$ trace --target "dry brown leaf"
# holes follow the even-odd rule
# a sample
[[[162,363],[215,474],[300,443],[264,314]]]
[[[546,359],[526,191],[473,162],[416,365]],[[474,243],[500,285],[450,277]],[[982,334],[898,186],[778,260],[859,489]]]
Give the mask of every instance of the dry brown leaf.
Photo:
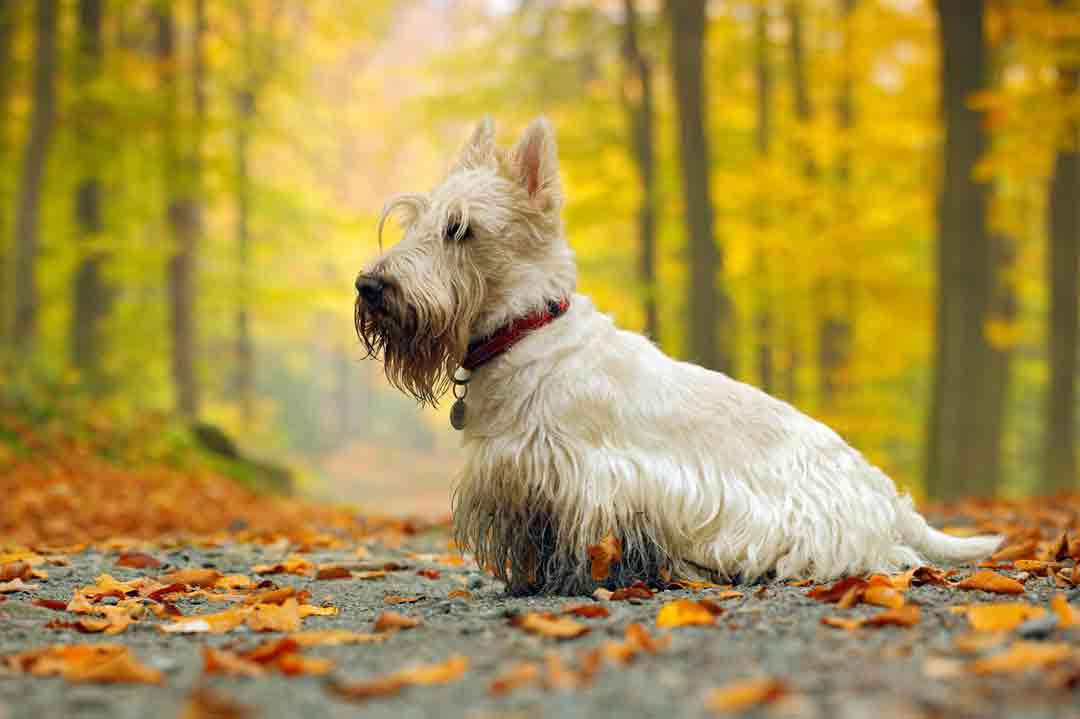
[[[547,613],[528,612],[511,618],[511,624],[520,628],[527,632],[557,639],[572,639],[583,635],[589,632],[590,628],[586,625],[569,618]]]
[[[383,611],[376,619],[374,623],[374,631],[380,633],[391,632],[406,629],[410,629],[419,626],[423,622],[418,618],[409,617],[393,611]]]
[[[19,592],[28,592],[38,588],[40,585],[26,583],[21,579],[17,578],[10,581],[0,583],[0,594]]]
[[[560,612],[563,614],[572,615],[585,618],[604,618],[610,615],[609,609],[598,603],[578,603],[565,605]]]
[[[386,595],[384,598],[384,603],[393,605],[406,604],[410,604],[418,602],[426,598],[422,595],[408,597],[396,595]]]
[[[338,613],[338,608],[331,606],[316,606],[302,603],[299,607],[299,613],[302,619],[311,616],[336,616]]]
[[[462,599],[467,601],[472,599],[472,595],[469,591],[462,589],[456,589],[451,591],[447,595],[447,599],[453,599],[457,598]]]
[[[974,630],[983,632],[990,631],[1011,631],[1028,620],[1040,617],[1045,615],[1045,609],[1024,603],[1014,602],[997,603],[973,605],[960,608],[966,615],[971,626]]]
[[[222,650],[206,646],[203,650],[203,671],[208,674],[218,674],[253,678],[260,677],[266,674],[266,670],[263,666],[232,651]]]
[[[288,638],[294,641],[301,647],[320,646],[335,646],[362,643],[375,643],[384,641],[388,638],[387,634],[358,633],[349,630],[331,629],[327,630],[307,631],[290,634]]]
[[[891,626],[910,627],[919,623],[921,615],[920,606],[913,604],[905,604],[898,607],[891,608],[862,620],[862,626],[878,627],[883,626]]]
[[[735,682],[709,692],[705,700],[706,709],[715,713],[730,713],[741,712],[751,708],[771,703],[788,694],[788,687],[784,681],[774,677],[762,678]]]
[[[291,555],[283,561],[275,564],[269,564],[259,565],[252,567],[252,573],[263,575],[282,574],[307,575],[314,569],[314,565],[305,558],[295,555]]]
[[[1034,559],[1036,555],[1036,551],[1038,547],[1038,541],[1034,539],[1029,539],[1008,545],[994,553],[991,557],[992,560],[999,561],[1013,561],[1023,559]]]
[[[153,556],[144,553],[136,552],[127,552],[119,555],[114,563],[114,566],[139,569],[157,568],[163,564]]]
[[[913,586],[929,585],[942,586],[948,586],[948,572],[928,566],[915,567],[904,573],[890,577],[893,587],[900,590],[905,590]]]
[[[862,624],[862,619],[853,619],[838,617],[827,616],[820,620],[821,624],[832,627],[848,630],[854,630],[859,628]]]
[[[369,580],[382,579],[387,576],[387,570],[371,570],[369,571],[361,571],[354,574],[352,578],[355,580]]]
[[[205,688],[201,688],[194,691],[185,702],[178,719],[248,719],[251,715],[251,710],[247,707],[236,703]]]
[[[295,598],[290,598],[280,604],[257,604],[250,607],[250,611],[246,619],[248,625],[253,631],[276,632],[295,632],[300,629],[302,621],[300,607]]]
[[[244,604],[281,604],[291,598],[299,598],[295,587],[291,586],[284,586],[286,587],[275,588],[249,594],[244,600]]]
[[[966,666],[967,671],[974,674],[1009,673],[1018,673],[1044,669],[1059,663],[1073,655],[1073,648],[1067,643],[1049,643],[1026,641],[1017,641],[1003,652],[987,658],[973,661]]]
[[[991,570],[981,570],[958,582],[955,586],[960,589],[977,590],[1002,594],[1023,594],[1025,590],[1023,584],[1016,580],[1005,576]]]
[[[161,631],[172,634],[204,633],[221,634],[226,633],[244,624],[251,611],[251,607],[238,607],[221,612],[209,614],[190,616],[160,627]]]
[[[212,588],[222,576],[221,572],[213,569],[192,568],[190,569],[183,569],[168,573],[160,577],[159,581],[167,585],[175,584],[179,584],[204,588]]]
[[[843,608],[848,608],[857,603],[862,594],[869,585],[867,581],[859,577],[846,577],[829,586],[819,586],[808,590],[807,596],[818,601],[829,603],[837,603]]]
[[[435,580],[440,578],[441,574],[438,570],[432,569],[421,569],[416,572],[417,575],[428,579]]]
[[[608,598],[612,601],[622,601],[632,599],[651,599],[656,595],[643,581],[636,581],[630,587],[619,588],[612,592]],[[593,593],[596,597],[600,589]]]
[[[867,588],[864,593],[862,598],[864,602],[878,606],[897,609],[905,605],[905,597],[897,590],[890,587],[875,585]]]
[[[1058,618],[1058,625],[1063,628],[1069,628],[1080,625],[1080,612],[1067,601],[1065,595],[1058,593],[1051,598],[1049,603],[1051,610],[1055,613]]]
[[[598,544],[587,547],[588,556],[591,562],[591,575],[594,580],[600,582],[606,581],[610,576],[611,564],[620,562],[622,558],[621,542],[614,535],[606,535]]]
[[[741,598],[744,596],[742,592],[729,590],[715,593],[709,595],[709,598],[715,600],[723,600]]]
[[[6,657],[5,664],[13,670],[35,676],[61,676],[71,682],[106,683],[161,683],[163,677],[161,672],[138,662],[127,646],[116,644],[82,644],[78,645],[54,645]]]
[[[408,685],[427,685],[442,684],[458,680],[468,671],[469,663],[467,657],[456,655],[441,664],[422,665],[405,669],[393,674],[364,682],[346,683],[335,682],[330,685],[331,689],[341,697],[354,700],[363,700],[375,697],[394,695]]]
[[[714,625],[716,614],[713,609],[703,602],[689,599],[681,599],[665,604],[659,611],[656,618],[657,627],[669,628],[693,625]]]
[[[32,566],[27,562],[20,560],[4,564],[0,564],[0,582],[8,582],[18,579],[27,580],[31,578]]]
[[[585,676],[568,668],[560,655],[556,652],[548,652],[545,657],[543,683],[545,688],[554,691],[564,691],[576,688],[584,684],[588,680]]]
[[[315,580],[327,580],[350,579],[352,576],[350,570],[345,567],[337,565],[321,567],[316,571]]]
[[[501,696],[520,687],[535,683],[540,677],[540,670],[538,664],[526,662],[517,664],[494,678],[489,686],[488,692],[494,696]]]

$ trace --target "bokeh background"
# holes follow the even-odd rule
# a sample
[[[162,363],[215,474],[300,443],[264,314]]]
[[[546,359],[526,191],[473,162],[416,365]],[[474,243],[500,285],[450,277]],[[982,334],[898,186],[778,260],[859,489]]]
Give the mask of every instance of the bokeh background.
[[[352,328],[353,277],[376,250],[374,223],[382,203],[395,193],[433,188],[479,117],[490,114],[506,144],[538,113],[550,117],[559,135],[569,239],[580,260],[580,286],[625,327],[646,332],[669,353],[731,372],[831,424],[920,498],[1055,491],[1077,483],[1077,318],[1080,241],[1080,93],[1080,6],[1073,0],[564,0],[0,0],[0,464],[31,455],[26,426],[106,456],[183,463],[194,452],[247,461],[242,478],[397,513],[445,513],[460,453],[444,407],[423,411],[388,387],[376,362],[364,361]]]

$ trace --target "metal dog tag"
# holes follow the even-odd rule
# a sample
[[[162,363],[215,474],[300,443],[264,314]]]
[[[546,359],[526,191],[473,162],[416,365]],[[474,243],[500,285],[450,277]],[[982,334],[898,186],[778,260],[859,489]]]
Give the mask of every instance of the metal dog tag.
[[[459,397],[452,406],[450,414],[450,422],[453,428],[460,431],[464,429],[466,422],[466,405],[463,399]]]

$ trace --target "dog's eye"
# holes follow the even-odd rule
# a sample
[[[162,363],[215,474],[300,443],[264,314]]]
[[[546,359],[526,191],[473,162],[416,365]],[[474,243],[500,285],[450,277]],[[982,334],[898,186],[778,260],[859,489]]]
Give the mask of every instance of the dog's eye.
[[[447,225],[445,236],[446,241],[465,240],[471,238],[471,228],[466,224],[463,228],[459,221],[451,219]]]

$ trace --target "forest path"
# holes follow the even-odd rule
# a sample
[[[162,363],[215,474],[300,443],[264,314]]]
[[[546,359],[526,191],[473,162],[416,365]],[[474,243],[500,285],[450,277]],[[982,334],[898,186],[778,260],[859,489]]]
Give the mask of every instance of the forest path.
[[[311,565],[347,567],[352,578],[331,580],[287,573],[258,577],[253,568],[286,560],[288,546],[230,543],[208,548],[179,547],[148,552],[165,565],[148,570],[116,567],[117,555],[88,551],[37,564],[49,577],[29,580],[37,589],[0,593],[0,656],[58,643],[119,642],[128,646],[139,662],[162,673],[160,684],[100,684],[34,677],[0,663],[0,719],[246,716],[304,718],[360,715],[394,717],[494,717],[713,716],[707,705],[712,689],[754,678],[775,677],[780,684],[761,686],[750,702],[755,715],[801,717],[1066,717],[1080,714],[1076,690],[1047,686],[1076,683],[1079,630],[1056,628],[1053,611],[1003,637],[996,647],[985,637],[965,647],[963,638],[972,636],[967,617],[949,608],[966,603],[1016,601],[1044,607],[1058,590],[1048,578],[1031,576],[1022,595],[1011,597],[930,585],[909,588],[905,600],[921,605],[921,619],[914,627],[835,628],[821,624],[822,617],[867,618],[884,610],[864,603],[845,610],[807,597],[808,588],[776,584],[720,589],[661,591],[652,598],[599,602],[561,597],[508,598],[498,583],[472,566],[444,556],[446,537],[434,532],[391,548],[372,543],[367,550],[317,550],[300,556]],[[203,647],[244,649],[283,638],[281,633],[254,633],[244,624],[224,634],[167,634],[159,628],[171,620],[148,615],[113,637],[45,627],[52,620],[72,621],[83,617],[33,604],[36,599],[70,600],[79,588],[97,584],[104,573],[122,581],[159,576],[177,568],[210,568],[226,575],[243,575],[299,591],[302,604],[337,607],[337,615],[305,617],[304,631],[335,629],[369,634],[378,615],[388,609],[422,621],[419,626],[390,633],[384,642],[305,647],[297,656],[329,659],[334,665],[326,675],[283,676],[271,671],[254,679],[205,673]],[[1022,639],[1044,648],[1067,646],[1072,655],[1035,671],[973,675],[972,661]],[[507,619],[516,613],[559,612],[570,602],[604,607],[609,617],[567,617],[590,628],[583,636],[562,640],[528,633]],[[658,610],[669,602],[684,598],[711,599],[724,610],[711,626],[656,627]],[[175,605],[186,618],[245,606],[243,598],[212,602],[204,592],[175,594]],[[357,688],[356,684],[418,665],[440,665],[456,657],[467,657],[467,668],[452,661],[418,684],[384,682]],[[212,698],[248,708],[248,713],[214,713],[191,697],[202,687]],[[524,685],[495,696],[491,681],[523,662],[536,668],[516,670]],[[625,638],[628,626],[636,623],[661,644],[653,652]],[[336,684],[353,685],[355,692],[374,696],[346,699],[331,689]],[[412,603],[388,604],[387,597],[420,598]],[[607,660],[588,653],[604,644]],[[124,600],[106,596],[99,600],[108,607]],[[294,672],[314,670],[314,665],[294,664]]]

